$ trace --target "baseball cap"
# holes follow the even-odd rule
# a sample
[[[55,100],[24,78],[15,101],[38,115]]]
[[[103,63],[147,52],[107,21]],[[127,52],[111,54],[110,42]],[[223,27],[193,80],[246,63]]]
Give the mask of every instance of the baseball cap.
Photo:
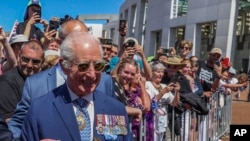
[[[30,0],[27,5],[27,7],[31,6],[32,5],[36,5],[40,7],[41,7],[41,4],[39,0]]]
[[[138,43],[137,39],[136,39],[132,37],[129,37],[125,39],[123,43],[124,44],[129,42],[130,41],[136,42],[135,43],[136,46]]]
[[[23,42],[27,42],[28,40],[28,39],[25,35],[21,34],[18,34],[14,36],[10,39],[9,44],[10,42],[10,46],[11,45],[15,43]]]
[[[219,48],[212,48],[210,52],[212,54],[216,53],[222,55],[222,50]]]

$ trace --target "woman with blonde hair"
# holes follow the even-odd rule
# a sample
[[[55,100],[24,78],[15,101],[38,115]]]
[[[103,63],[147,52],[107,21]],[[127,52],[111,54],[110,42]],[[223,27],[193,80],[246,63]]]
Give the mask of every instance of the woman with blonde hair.
[[[123,59],[119,61],[122,61],[118,64],[117,69],[113,76],[113,80],[114,84],[115,94],[120,101],[126,106],[126,110],[128,114],[131,118],[133,134],[135,138],[139,139],[140,134],[139,136],[140,121],[142,114],[150,110],[150,99],[147,93],[145,88],[145,84],[146,80],[140,74],[140,70],[138,65],[134,59],[130,59]]]

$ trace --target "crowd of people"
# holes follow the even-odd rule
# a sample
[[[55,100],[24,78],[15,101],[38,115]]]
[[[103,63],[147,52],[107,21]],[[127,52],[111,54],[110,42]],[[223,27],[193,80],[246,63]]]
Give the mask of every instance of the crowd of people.
[[[70,18],[60,23],[60,28],[51,28],[52,24],[41,18],[41,3],[36,0],[30,0],[27,6],[23,21],[17,25],[17,34],[9,39],[4,32],[4,27],[0,27],[1,60],[0,69],[0,140],[44,141],[63,140],[67,141],[74,140],[95,141],[114,140],[125,141],[140,140],[140,129],[142,117],[146,117],[146,141],[161,141],[167,138],[165,133],[169,129],[176,136],[181,136],[186,141],[206,141],[206,133],[195,128],[197,124],[197,115],[207,115],[210,110],[206,107],[214,93],[219,91],[225,97],[237,91],[236,97],[240,98],[240,94],[248,85],[248,75],[244,73],[240,74],[233,68],[233,63],[224,64],[222,49],[214,47],[210,50],[206,60],[200,60],[198,56],[191,56],[192,42],[184,40],[176,47],[171,47],[167,52],[159,46],[155,56],[148,58],[144,53],[143,48],[134,37],[126,37],[128,27],[118,31],[120,36],[120,44],[114,43],[108,39],[98,38],[89,33],[86,25],[81,21]],[[204,129],[208,128],[206,124],[206,116],[200,124]],[[44,24],[44,30],[38,29],[37,24]],[[191,120],[191,126],[188,126],[186,120]],[[58,22],[58,19],[52,18],[51,21]],[[172,123],[174,123],[174,129],[172,129]]]

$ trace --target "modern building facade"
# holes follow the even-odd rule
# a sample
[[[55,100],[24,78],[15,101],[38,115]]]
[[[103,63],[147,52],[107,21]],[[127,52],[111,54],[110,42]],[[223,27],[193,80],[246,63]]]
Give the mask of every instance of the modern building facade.
[[[123,19],[127,20],[129,30],[126,36],[131,36],[137,38],[140,44],[144,46],[144,51],[147,56],[155,55],[156,49],[161,46],[166,48],[171,47],[175,47],[178,51],[178,46],[181,40],[185,39],[193,42],[194,46],[191,55],[196,55],[202,59],[206,58],[211,48],[216,47],[221,48],[223,52],[223,57],[229,57],[235,68],[245,72],[249,69],[250,45],[250,2],[247,0],[126,0],[120,8],[119,19]],[[104,25],[104,29],[107,33],[118,27],[118,22],[112,26],[108,24]],[[117,37],[114,41],[118,41]]]

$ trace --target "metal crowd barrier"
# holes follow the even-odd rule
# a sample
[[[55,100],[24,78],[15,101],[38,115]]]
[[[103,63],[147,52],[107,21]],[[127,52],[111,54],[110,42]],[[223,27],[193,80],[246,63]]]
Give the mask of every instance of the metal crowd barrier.
[[[205,115],[198,115],[194,112],[193,112],[187,110],[181,114],[181,135],[177,136],[175,135],[174,130],[175,120],[173,120],[175,115],[174,111],[173,109],[172,116],[172,125],[167,127],[167,131],[165,132],[165,136],[163,140],[161,141],[217,141],[230,130],[229,128],[231,123],[232,113],[232,96],[230,95],[225,95],[219,92],[215,92],[210,98],[210,100],[207,106],[209,110],[209,114],[204,116]],[[144,114],[142,121],[141,119],[140,134],[139,141],[146,141],[146,118]],[[138,141],[135,138],[134,141]],[[170,127],[171,129],[172,132],[170,132]]]

